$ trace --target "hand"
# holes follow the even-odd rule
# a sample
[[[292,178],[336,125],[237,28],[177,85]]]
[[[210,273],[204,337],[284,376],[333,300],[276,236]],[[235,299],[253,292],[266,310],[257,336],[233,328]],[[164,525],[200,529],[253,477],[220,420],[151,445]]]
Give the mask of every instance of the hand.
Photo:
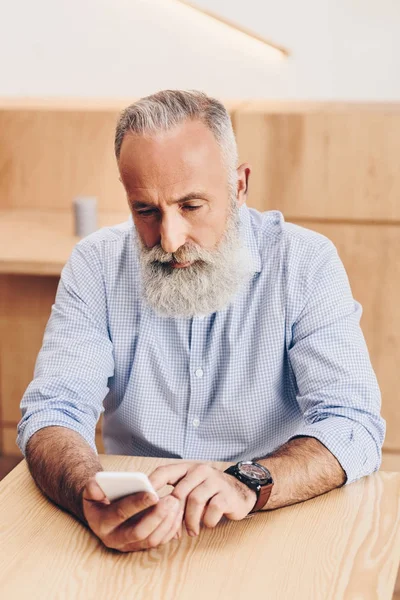
[[[183,506],[176,497],[169,495],[161,499],[150,493],[136,493],[112,502],[110,502],[96,482],[95,478],[91,478],[86,485],[82,493],[83,511],[85,517],[90,528],[108,548],[116,549],[122,552],[128,552],[154,548],[167,543],[175,537],[179,537],[181,529],[183,516]]]
[[[149,477],[156,491],[168,484],[175,486],[171,495],[185,503],[185,523],[188,534],[194,536],[199,534],[201,521],[207,527],[212,528],[216,526],[223,516],[233,520],[242,520],[253,508],[257,499],[256,493],[232,476],[221,471],[207,464],[185,462],[158,467]]]

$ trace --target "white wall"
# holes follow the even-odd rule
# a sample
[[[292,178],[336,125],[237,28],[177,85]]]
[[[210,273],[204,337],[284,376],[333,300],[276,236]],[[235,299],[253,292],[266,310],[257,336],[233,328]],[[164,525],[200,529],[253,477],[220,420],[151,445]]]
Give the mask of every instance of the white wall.
[[[369,100],[400,100],[400,0],[196,0],[198,5],[210,8],[290,48],[294,56],[286,61],[275,58],[231,35],[222,36],[216,25],[209,28],[201,19],[193,20],[190,11],[166,0],[0,0],[0,96],[137,97],[165,87],[197,88],[225,98],[279,98]]]

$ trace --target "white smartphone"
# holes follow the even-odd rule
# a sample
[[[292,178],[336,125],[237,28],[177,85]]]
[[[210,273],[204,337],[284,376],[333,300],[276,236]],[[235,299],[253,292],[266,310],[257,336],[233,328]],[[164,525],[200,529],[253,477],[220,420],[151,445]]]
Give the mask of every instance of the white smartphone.
[[[146,474],[139,472],[121,472],[113,471],[109,472],[105,471],[96,473],[95,478],[100,487],[111,502],[119,499],[125,496],[139,492],[148,492],[158,496]]]

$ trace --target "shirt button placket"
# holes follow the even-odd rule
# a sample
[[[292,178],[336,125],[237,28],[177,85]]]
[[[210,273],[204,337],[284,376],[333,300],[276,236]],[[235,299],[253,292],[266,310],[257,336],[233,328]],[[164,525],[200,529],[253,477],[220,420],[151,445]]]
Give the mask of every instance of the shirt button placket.
[[[185,450],[188,457],[194,458],[197,450],[196,431],[201,425],[201,417],[203,410],[205,390],[205,371],[203,361],[203,350],[205,341],[206,329],[204,319],[197,318],[193,318],[192,323],[192,335],[190,353],[190,388],[191,390],[187,424],[186,446]]]

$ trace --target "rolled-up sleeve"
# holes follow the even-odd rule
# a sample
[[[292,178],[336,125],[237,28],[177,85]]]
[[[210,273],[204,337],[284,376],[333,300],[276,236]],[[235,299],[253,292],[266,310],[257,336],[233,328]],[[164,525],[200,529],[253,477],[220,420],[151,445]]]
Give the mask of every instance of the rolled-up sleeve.
[[[303,416],[303,424],[295,435],[315,437],[336,457],[346,474],[348,483],[379,469],[381,461],[381,450],[385,433],[385,423],[380,414],[381,400],[379,388],[370,360],[365,341],[360,327],[361,307],[353,298],[345,270],[334,246],[326,240],[315,254],[303,279],[306,300],[292,327],[292,337],[289,356],[297,387],[297,401]]]
[[[83,240],[74,250],[62,273],[51,315],[44,334],[43,344],[36,362],[33,380],[28,387],[21,402],[22,418],[18,426],[17,442],[23,454],[30,437],[40,429],[50,426],[60,426],[69,428],[81,434],[95,450],[95,427],[103,408],[103,401],[108,391],[108,381],[114,372],[113,349],[108,330],[107,304],[100,256],[96,247],[87,240]]]

